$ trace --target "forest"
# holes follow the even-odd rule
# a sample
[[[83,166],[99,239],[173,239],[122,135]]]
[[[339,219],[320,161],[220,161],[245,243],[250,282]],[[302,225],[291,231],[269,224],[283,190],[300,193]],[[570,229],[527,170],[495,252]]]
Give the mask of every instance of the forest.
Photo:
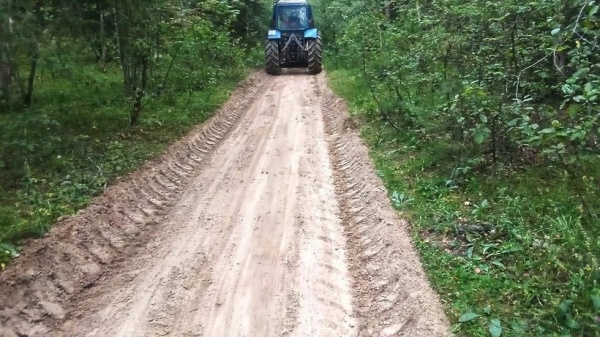
[[[268,19],[268,9],[263,2],[248,0],[243,1],[101,0],[80,1],[0,0],[0,189],[0,262],[3,266],[19,253],[17,247],[23,240],[43,236],[55,220],[73,214],[88,204],[92,197],[102,192],[112,181],[130,172],[165,148],[169,143],[209,117],[253,66],[262,65],[262,35]]]
[[[481,0],[311,0],[317,24],[323,35],[325,71],[333,90],[347,101],[394,207],[411,222],[412,238],[433,286],[441,298],[455,334],[467,336],[597,336],[600,329],[600,1],[592,0],[485,1]],[[50,0],[0,0],[0,269],[5,268],[29,239],[42,237],[56,220],[75,213],[114,181],[131,172],[209,116],[251,70],[263,68],[263,46],[272,2],[256,0]]]

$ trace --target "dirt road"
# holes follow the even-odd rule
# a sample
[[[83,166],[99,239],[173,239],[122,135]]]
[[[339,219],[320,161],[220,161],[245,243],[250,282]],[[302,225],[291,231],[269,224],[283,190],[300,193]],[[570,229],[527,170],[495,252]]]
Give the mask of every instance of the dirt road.
[[[435,293],[430,289],[403,222],[390,207],[385,192],[369,162],[367,152],[348,119],[345,105],[328,90],[324,75],[315,76],[293,73],[271,78],[258,72],[242,83],[231,99],[212,119],[136,173],[112,187],[89,208],[58,224],[46,238],[30,245],[16,263],[0,277],[0,319],[2,336],[204,336],[208,337],[341,336],[448,336],[448,324]]]

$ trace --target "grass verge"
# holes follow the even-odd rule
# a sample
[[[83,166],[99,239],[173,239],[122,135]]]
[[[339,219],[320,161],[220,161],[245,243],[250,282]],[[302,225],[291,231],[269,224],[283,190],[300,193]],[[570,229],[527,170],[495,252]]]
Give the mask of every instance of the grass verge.
[[[431,283],[440,296],[455,333],[462,336],[600,336],[600,240],[598,234],[600,224],[592,225],[581,220],[583,212],[565,173],[541,167],[529,167],[520,171],[496,170],[476,171],[467,164],[457,161],[454,155],[460,146],[434,135],[422,135],[409,130],[401,134],[389,127],[372,113],[376,107],[362,78],[351,71],[334,70],[327,73],[333,90],[347,102],[354,118],[359,122],[362,136],[371,150],[370,154],[379,175],[387,187],[392,205],[411,222],[413,239]],[[597,191],[588,191],[596,201],[600,199]],[[600,173],[596,168],[589,176]],[[599,209],[597,204],[590,206]]]
[[[180,94],[171,93],[149,103],[145,108],[139,125],[129,128],[128,107],[122,96],[122,75],[116,66],[105,73],[100,72],[91,64],[72,76],[70,81],[54,78],[52,74],[41,74],[36,83],[36,101],[31,108],[25,111],[0,114],[0,210],[0,270],[5,268],[11,259],[18,256],[18,247],[25,239],[43,236],[59,217],[73,214],[88,205],[92,198],[100,193],[118,177],[133,171],[144,162],[160,153],[172,142],[182,136],[196,125],[208,119],[219,106],[224,103],[238,82],[249,73],[249,69],[231,70],[226,72],[217,83],[204,85],[203,90]]]

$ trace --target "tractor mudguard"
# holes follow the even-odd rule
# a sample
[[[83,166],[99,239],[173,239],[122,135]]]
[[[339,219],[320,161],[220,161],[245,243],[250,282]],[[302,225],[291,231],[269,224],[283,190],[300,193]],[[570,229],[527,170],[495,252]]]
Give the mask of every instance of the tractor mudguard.
[[[304,38],[308,38],[315,39],[318,37],[318,32],[317,28],[309,28],[311,29],[306,29],[304,32]]]
[[[272,40],[280,39],[281,37],[281,32],[282,31],[278,30],[270,29],[272,30],[268,30],[268,34],[267,39]]]

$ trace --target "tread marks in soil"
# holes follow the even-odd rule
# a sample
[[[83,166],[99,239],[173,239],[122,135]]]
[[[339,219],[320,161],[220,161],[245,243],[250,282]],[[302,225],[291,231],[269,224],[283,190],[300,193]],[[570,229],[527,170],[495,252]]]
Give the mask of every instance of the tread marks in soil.
[[[208,156],[232,128],[254,97],[265,88],[267,77],[258,71],[242,83],[229,101],[206,123],[198,128],[212,130],[197,140],[187,137],[170,146],[163,154],[145,164],[139,171],[131,175],[138,183],[137,195],[133,191],[136,187],[128,177],[110,187],[88,207],[72,217],[59,221],[43,239],[30,243],[11,267],[0,274],[0,280],[3,290],[0,294],[0,320],[4,323],[0,329],[0,335],[44,335],[61,317],[61,304],[94,284],[105,271],[104,265],[112,262],[133,244],[139,245],[146,240],[149,230],[145,224],[157,223],[155,218],[159,209],[168,207],[168,202],[180,192],[185,181],[199,169],[203,161],[198,159]],[[143,201],[140,205],[131,207],[131,200]],[[162,192],[160,198],[154,197],[157,192]],[[197,129],[189,134],[198,134]],[[154,185],[151,189],[149,183]]]
[[[355,294],[355,309],[359,316],[360,323],[359,336],[449,336],[449,325],[436,294],[429,286],[418,257],[413,247],[404,221],[400,219],[390,204],[385,189],[371,166],[367,148],[363,145],[357,133],[344,127],[345,122],[348,118],[345,104],[328,89],[325,83],[326,79],[322,75],[317,77],[317,87],[322,88],[322,107],[327,133],[330,137],[329,149],[336,175],[336,193],[342,209],[349,249],[350,269],[353,275]]]

